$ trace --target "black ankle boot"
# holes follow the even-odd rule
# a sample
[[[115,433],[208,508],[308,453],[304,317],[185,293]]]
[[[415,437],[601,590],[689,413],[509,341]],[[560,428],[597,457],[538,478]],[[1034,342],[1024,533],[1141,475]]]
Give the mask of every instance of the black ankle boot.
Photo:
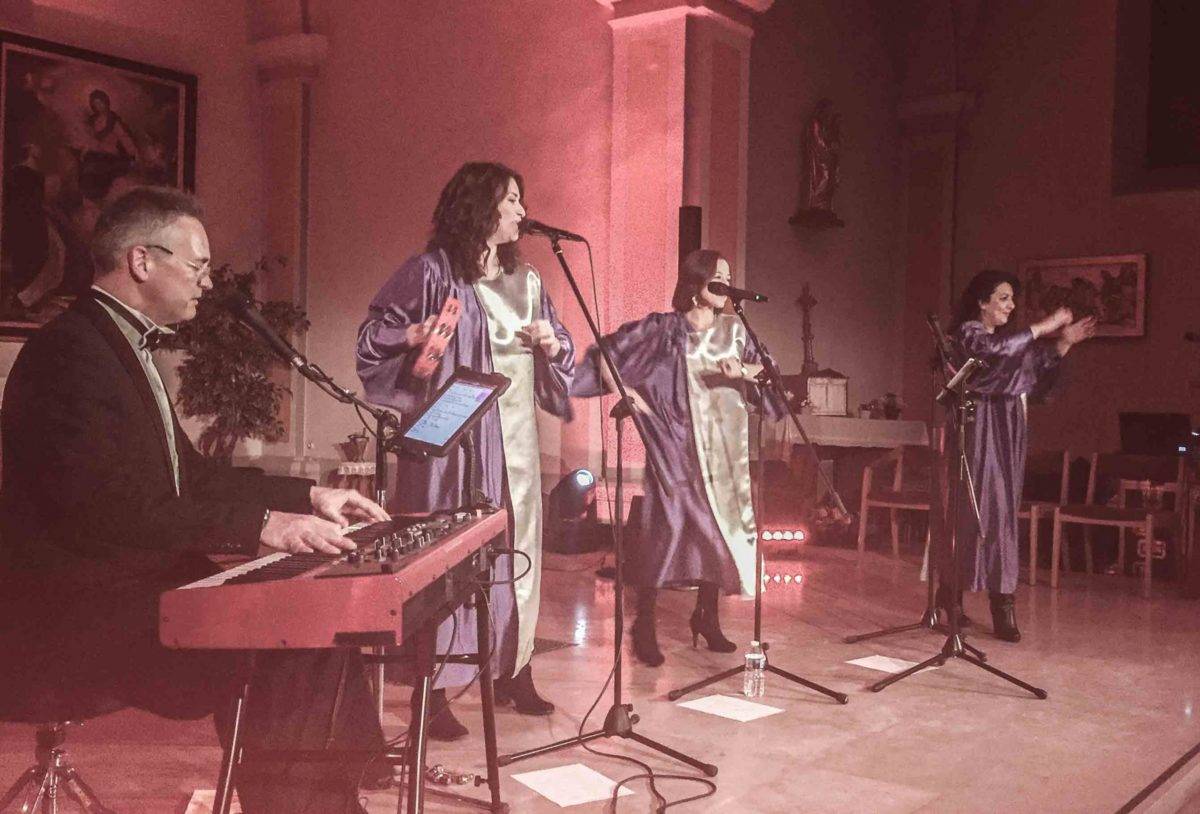
[[[453,714],[447,702],[445,690],[430,690],[426,719],[426,730],[428,738],[439,741],[456,741],[468,735],[469,731]],[[409,708],[415,711],[418,700],[419,688],[414,688]]]
[[[665,658],[658,645],[656,633],[656,606],[657,590],[653,588],[637,588],[637,608],[636,617],[631,630],[633,650],[637,659],[648,666],[657,667],[664,663]]]
[[[718,604],[717,600],[718,592],[717,584],[712,583],[701,583],[698,590],[697,603],[689,622],[692,634],[692,643],[695,648],[698,636],[703,636],[708,649],[715,652],[729,653],[737,650],[737,645],[725,637],[719,625]]]
[[[1020,641],[1021,635],[1017,625],[1015,614],[1015,595],[991,592],[989,596],[995,636],[1002,640],[1015,643]]]
[[[555,711],[555,705],[540,696],[534,687],[530,664],[527,663],[517,675],[504,683],[506,693],[511,700],[516,711],[522,714],[540,716],[549,715]]]
[[[963,590],[958,590],[952,598],[949,584],[939,583],[935,596],[935,603],[945,618],[945,624],[950,625],[950,613],[957,613],[959,628],[964,629],[971,627],[975,624],[963,611]]]

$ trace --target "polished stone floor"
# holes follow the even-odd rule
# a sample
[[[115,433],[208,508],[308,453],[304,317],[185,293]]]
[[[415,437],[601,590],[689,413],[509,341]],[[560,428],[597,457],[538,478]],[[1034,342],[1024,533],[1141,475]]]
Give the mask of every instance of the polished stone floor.
[[[802,578],[770,586],[765,595],[764,622],[774,664],[850,695],[846,706],[770,675],[764,700],[784,712],[743,724],[682,708],[666,699],[666,691],[739,662],[740,658],[692,648],[686,626],[693,599],[687,592],[664,593],[659,630],[668,662],[656,670],[632,662],[626,672],[625,697],[642,717],[637,731],[720,766],[715,796],[681,806],[680,810],[735,812],[1114,812],[1200,740],[1200,605],[1176,598],[1169,583],[1157,587],[1152,600],[1140,599],[1132,579],[1069,574],[1061,590],[1021,587],[1018,614],[1025,639],[1015,646],[988,636],[986,598],[968,596],[967,613],[986,624],[970,641],[987,651],[990,663],[1050,692],[1043,701],[961,660],[918,675],[877,694],[865,688],[884,674],[845,663],[873,653],[917,661],[939,649],[942,637],[922,631],[850,646],[840,642],[848,634],[916,620],[925,600],[914,563],[815,545],[769,557],[768,573]],[[533,664],[539,688],[561,708],[549,718],[526,718],[502,709],[498,719],[502,751],[514,751],[574,735],[609,671],[614,604],[612,584],[592,576],[599,556],[549,557],[539,636],[573,644],[537,656]],[[121,812],[183,812],[194,788],[212,788],[220,756],[209,724],[164,721],[124,711],[90,723],[72,736],[74,759],[106,803]],[[634,765],[575,748],[503,768],[504,797],[518,814],[555,811],[559,808],[510,778],[513,773],[580,762],[615,780],[640,772]],[[482,769],[478,695],[471,689],[456,706],[473,735],[456,745],[433,744],[429,760],[461,772]],[[0,724],[0,777],[6,785],[29,761],[30,727]],[[595,748],[644,760],[663,773],[688,773],[687,768],[627,740],[602,740]],[[754,603],[729,599],[722,603],[726,632],[741,642],[751,638]],[[407,692],[390,687],[385,724],[394,734],[407,718]],[[651,811],[646,783],[638,780],[617,811]],[[658,786],[669,800],[701,792],[696,784],[664,779]],[[371,812],[395,811],[395,791],[370,795]],[[740,676],[705,692],[739,693]],[[600,802],[573,807],[581,813],[608,810]],[[466,810],[431,801],[427,812]],[[597,726],[609,701],[607,695],[587,728]],[[1169,784],[1198,773],[1190,765]],[[1180,801],[1194,795],[1176,788]]]

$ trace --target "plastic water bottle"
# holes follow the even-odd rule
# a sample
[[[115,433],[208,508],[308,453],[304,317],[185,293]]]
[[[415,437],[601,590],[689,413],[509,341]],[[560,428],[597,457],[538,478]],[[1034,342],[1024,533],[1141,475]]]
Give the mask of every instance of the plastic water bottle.
[[[750,650],[745,654],[745,663],[743,693],[747,698],[756,698],[763,697],[765,690],[765,677],[766,657],[759,641],[752,641]]]

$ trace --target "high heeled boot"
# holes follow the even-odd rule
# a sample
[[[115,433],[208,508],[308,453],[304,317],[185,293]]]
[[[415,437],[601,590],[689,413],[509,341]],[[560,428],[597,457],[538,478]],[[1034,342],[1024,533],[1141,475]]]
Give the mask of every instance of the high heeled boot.
[[[1002,640],[1015,643],[1020,641],[1021,637],[1015,616],[1015,595],[996,592],[990,592],[989,596],[995,636]]]
[[[638,587],[636,591],[637,597],[637,607],[635,620],[631,630],[634,655],[647,666],[657,667],[664,663],[665,658],[658,645],[656,634],[656,610],[657,588]]]
[[[554,713],[555,705],[539,695],[534,687],[530,665],[528,662],[514,678],[499,679],[494,682],[494,693],[497,699],[504,699],[503,703],[512,702],[515,710],[521,714],[541,716]]]
[[[689,621],[692,634],[692,643],[695,648],[698,637],[703,636],[707,647],[711,651],[727,653],[737,651],[737,645],[725,637],[719,625],[718,602],[718,586],[714,583],[700,582],[698,590],[696,607]]]
[[[949,584],[939,583],[935,596],[936,607],[941,610],[946,620],[946,624],[950,625],[950,613],[957,613],[958,617],[959,629],[965,629],[971,627],[975,624],[963,611],[963,591],[960,589],[952,595]]]
[[[468,735],[470,731],[453,715],[446,698],[446,692],[443,688],[430,691],[426,715],[426,731],[427,737],[433,740],[448,742],[458,740]],[[419,687],[414,687],[409,708],[415,712],[417,706]]]

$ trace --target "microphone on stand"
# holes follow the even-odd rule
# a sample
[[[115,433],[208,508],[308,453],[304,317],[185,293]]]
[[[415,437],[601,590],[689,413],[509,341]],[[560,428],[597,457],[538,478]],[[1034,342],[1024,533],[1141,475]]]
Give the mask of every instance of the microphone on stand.
[[[244,298],[236,294],[224,298],[220,304],[240,323],[255,333],[274,352],[291,366],[303,371],[308,366],[303,356],[271,327],[260,311]]]
[[[952,376],[935,398],[937,404],[943,404],[953,395],[960,384],[976,373],[987,369],[986,363],[975,357],[970,358],[956,370],[953,366],[955,355],[951,342],[944,332],[936,315],[929,311],[926,315],[926,320],[939,350],[939,355],[946,365],[946,374]]]
[[[963,364],[946,384],[935,398],[938,404],[943,404],[952,396],[956,394],[956,388],[978,371],[986,370],[988,365],[973,356]]]
[[[758,293],[744,289],[735,288],[723,283],[716,281],[707,283],[707,291],[720,296],[726,296],[734,300],[739,301],[748,300],[754,302],[768,302],[768,297]]]
[[[522,235],[541,235],[553,240],[563,240],[587,243],[587,238],[572,232],[547,225],[536,220],[528,218],[520,220],[519,230]]]

